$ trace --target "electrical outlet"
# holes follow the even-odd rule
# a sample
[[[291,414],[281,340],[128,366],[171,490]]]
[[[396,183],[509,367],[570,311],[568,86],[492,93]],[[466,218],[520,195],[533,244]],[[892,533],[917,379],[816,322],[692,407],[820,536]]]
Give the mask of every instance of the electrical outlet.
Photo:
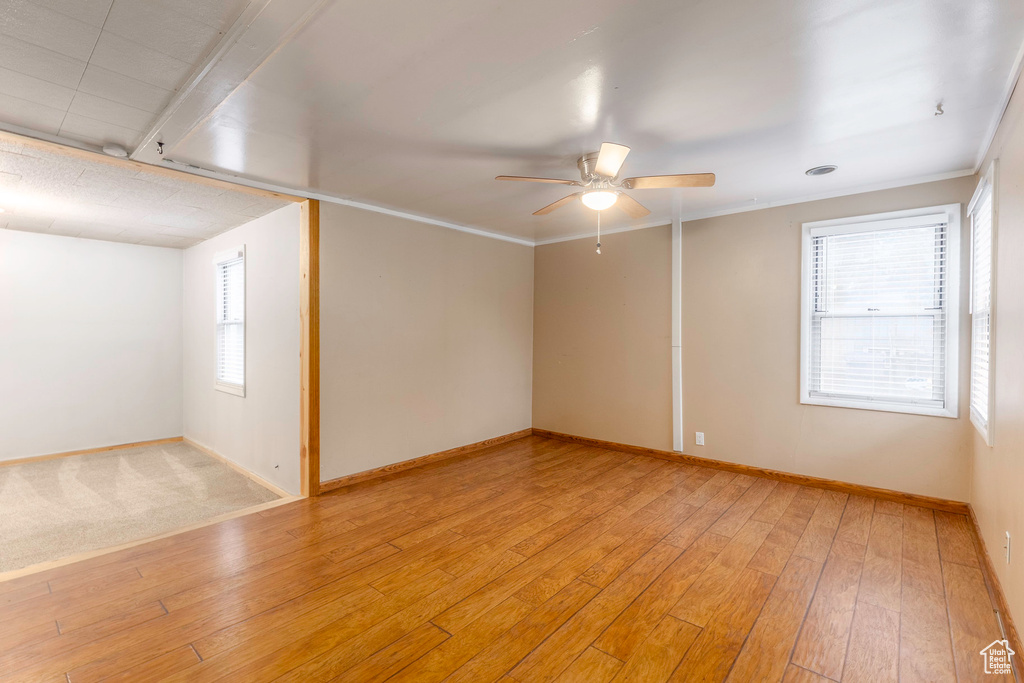
[[[704,437],[704,433],[702,432],[696,432],[696,445],[701,446],[705,445]]]
[[[1005,546],[1006,559],[1006,563],[1009,564],[1011,556],[1011,540],[1010,531],[1005,532],[1006,537]]]

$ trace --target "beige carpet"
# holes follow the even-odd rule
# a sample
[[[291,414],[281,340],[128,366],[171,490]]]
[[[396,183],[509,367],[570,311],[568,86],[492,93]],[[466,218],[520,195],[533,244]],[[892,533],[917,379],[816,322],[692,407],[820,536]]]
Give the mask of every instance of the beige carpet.
[[[157,535],[279,498],[277,494],[260,486],[222,462],[185,443],[179,442],[5,466],[0,466],[0,573]]]

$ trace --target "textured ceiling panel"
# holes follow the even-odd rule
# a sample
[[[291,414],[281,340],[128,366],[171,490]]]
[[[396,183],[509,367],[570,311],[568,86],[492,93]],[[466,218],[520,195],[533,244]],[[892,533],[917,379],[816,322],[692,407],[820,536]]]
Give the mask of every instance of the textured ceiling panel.
[[[132,149],[181,86],[212,49],[248,3],[243,0],[0,0],[0,122],[96,145],[112,142]]]
[[[185,248],[287,205],[287,201],[209,185],[191,179],[183,174],[159,175],[128,164],[115,164],[102,159],[93,160],[49,150],[37,144],[22,143],[9,137],[0,139],[0,209],[0,228],[168,247]]]

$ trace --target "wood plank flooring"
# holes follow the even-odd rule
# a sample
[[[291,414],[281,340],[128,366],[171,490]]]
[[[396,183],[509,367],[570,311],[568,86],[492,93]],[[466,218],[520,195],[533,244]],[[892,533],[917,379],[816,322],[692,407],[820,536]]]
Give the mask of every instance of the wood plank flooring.
[[[537,437],[526,437],[468,457],[405,473],[0,584],[0,683],[11,681],[384,681],[829,681],[988,681],[978,650],[999,637],[969,522],[963,516]]]

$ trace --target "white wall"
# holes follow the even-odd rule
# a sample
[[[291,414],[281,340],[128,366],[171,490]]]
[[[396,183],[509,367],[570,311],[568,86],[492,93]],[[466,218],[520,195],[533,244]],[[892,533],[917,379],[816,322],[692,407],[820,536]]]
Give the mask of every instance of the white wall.
[[[0,234],[0,460],[178,436],[182,428],[182,253],[177,250],[4,230]]]
[[[518,431],[531,426],[533,306],[533,248],[323,202],[321,212],[321,480],[327,480]]]
[[[295,203],[184,251],[184,436],[224,456],[270,482],[294,494],[299,494],[300,405],[299,235],[299,205]],[[246,249],[246,397],[228,394],[214,389],[215,365],[215,296],[214,257],[218,252],[244,245]]]

